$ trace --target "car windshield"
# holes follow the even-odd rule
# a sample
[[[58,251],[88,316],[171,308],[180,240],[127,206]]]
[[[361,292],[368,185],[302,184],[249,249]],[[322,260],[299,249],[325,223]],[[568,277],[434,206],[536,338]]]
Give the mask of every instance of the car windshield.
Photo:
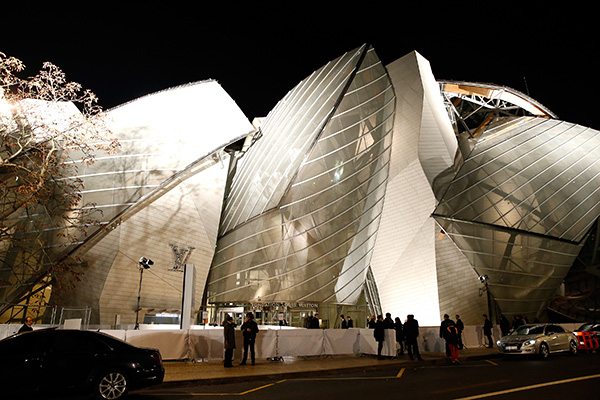
[[[515,330],[511,331],[511,335],[528,335],[541,334],[545,331],[543,326],[521,326]]]
[[[576,331],[581,332],[585,332],[591,330],[593,324],[587,323],[585,323],[575,330]]]

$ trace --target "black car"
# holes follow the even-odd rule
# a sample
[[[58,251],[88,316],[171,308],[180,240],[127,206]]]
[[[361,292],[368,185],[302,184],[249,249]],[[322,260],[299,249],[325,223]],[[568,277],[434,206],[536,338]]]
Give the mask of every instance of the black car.
[[[51,328],[32,331],[11,336],[0,341],[0,383],[3,393],[12,392],[12,397],[34,398],[37,393],[51,394],[78,393],[90,394],[99,399],[115,400],[123,398],[130,389],[138,388],[161,383],[164,377],[164,367],[159,350],[137,347],[101,332],[78,330],[64,330]]]

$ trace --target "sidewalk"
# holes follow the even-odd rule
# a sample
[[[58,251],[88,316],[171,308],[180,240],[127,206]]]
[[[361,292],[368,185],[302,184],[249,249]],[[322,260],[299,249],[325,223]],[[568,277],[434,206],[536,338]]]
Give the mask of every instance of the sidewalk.
[[[375,356],[369,355],[328,356],[287,358],[282,361],[257,360],[256,366],[238,366],[240,360],[234,360],[234,368],[224,368],[222,361],[197,362],[183,361],[168,361],[164,362],[166,372],[164,382],[169,383],[192,381],[201,381],[207,383],[218,383],[243,381],[254,378],[278,379],[303,376],[318,375],[323,371],[360,369],[368,367],[387,365],[397,365],[401,367],[417,366],[425,364],[429,365],[433,364],[446,365],[447,361],[444,353],[426,353],[422,353],[423,361],[411,361],[406,354],[397,358],[378,360]],[[494,348],[479,347],[479,348],[462,349],[459,359],[463,361],[477,359],[485,359],[498,357],[500,353]]]

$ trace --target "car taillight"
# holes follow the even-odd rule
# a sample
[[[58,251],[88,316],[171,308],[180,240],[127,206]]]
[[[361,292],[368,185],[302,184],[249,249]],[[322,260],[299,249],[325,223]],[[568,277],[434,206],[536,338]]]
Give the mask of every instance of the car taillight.
[[[151,358],[155,360],[158,364],[162,365],[162,359],[161,355],[159,351],[155,351],[151,353]]]

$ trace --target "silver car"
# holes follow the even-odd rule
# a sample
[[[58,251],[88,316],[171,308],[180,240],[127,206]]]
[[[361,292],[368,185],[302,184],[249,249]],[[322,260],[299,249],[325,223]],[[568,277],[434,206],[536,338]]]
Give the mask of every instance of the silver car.
[[[545,360],[552,353],[569,351],[572,355],[577,353],[577,343],[576,336],[571,332],[566,330],[559,325],[553,324],[525,324],[513,330],[507,335],[500,338],[497,342],[497,346],[501,353],[505,354],[538,355]]]

